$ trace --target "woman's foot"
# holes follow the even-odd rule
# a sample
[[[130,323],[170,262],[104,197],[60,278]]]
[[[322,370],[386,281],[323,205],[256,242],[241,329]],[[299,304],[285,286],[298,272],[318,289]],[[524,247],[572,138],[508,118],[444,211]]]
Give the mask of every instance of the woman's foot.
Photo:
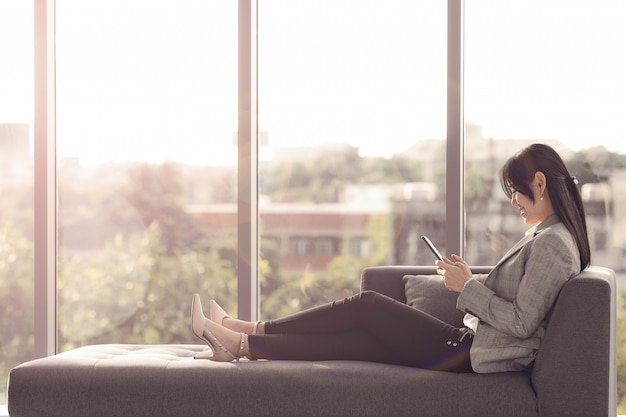
[[[194,357],[199,358],[210,359],[215,361],[226,362],[237,361],[243,357],[249,356],[249,350],[247,346],[247,336],[242,333],[236,333],[210,320],[207,320],[203,313],[199,295],[195,293],[192,300],[192,307],[191,316],[193,333],[207,344],[213,353],[203,352]]]
[[[260,334],[264,334],[264,322],[260,321],[252,322],[231,318],[216,301],[212,299],[210,302],[209,312],[211,321],[221,325],[231,330],[238,332],[255,335]]]
[[[209,309],[210,319],[215,322],[223,326],[224,324],[224,320],[229,317],[225,311],[215,300],[211,299],[209,302]]]

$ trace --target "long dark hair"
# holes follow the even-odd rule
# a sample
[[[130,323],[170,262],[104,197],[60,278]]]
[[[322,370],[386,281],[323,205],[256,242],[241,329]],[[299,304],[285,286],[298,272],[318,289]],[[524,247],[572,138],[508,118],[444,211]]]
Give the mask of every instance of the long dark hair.
[[[562,159],[554,149],[544,144],[533,144],[519,151],[504,164],[500,171],[500,180],[502,188],[507,196],[511,198],[514,192],[522,193],[534,203],[535,197],[531,185],[535,175],[539,170],[545,175],[547,190],[555,213],[575,239],[580,253],[581,270],[589,266],[591,257],[583,203],[577,184],[577,180],[570,175]]]

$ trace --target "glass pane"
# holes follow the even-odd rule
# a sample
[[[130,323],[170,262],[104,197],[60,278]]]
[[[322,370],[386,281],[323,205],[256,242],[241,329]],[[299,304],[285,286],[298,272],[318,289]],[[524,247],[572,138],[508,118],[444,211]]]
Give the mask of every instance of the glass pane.
[[[0,2],[0,56],[2,60],[0,67],[0,196],[0,287],[0,396],[0,404],[6,404],[7,377],[9,370],[20,363],[32,359],[34,354],[33,323],[34,245],[33,241],[34,219],[34,170],[32,145],[34,112],[34,51],[33,2],[15,2]]]
[[[624,189],[626,174],[626,127],[623,122],[626,111],[626,63],[622,52],[626,43],[626,2],[603,0],[592,3],[563,1],[532,1],[517,3],[481,0],[466,3],[465,69],[466,161],[466,259],[473,264],[493,264],[528,229],[502,193],[497,177],[499,167],[514,152],[533,142],[543,142],[551,145],[560,152],[573,175],[577,175],[585,204],[593,264],[615,269],[618,276],[618,290],[623,294],[626,287],[626,203]],[[626,392],[626,369],[619,368],[620,396]],[[620,336],[619,361],[626,364],[626,339]],[[625,335],[626,317],[620,308],[620,334]],[[626,414],[626,404],[623,399],[619,414]]]
[[[260,165],[261,318],[270,318],[358,291],[360,270],[367,265],[396,263],[413,264],[434,264],[434,258],[419,239],[420,234],[428,234],[441,249],[445,249],[445,194],[446,78],[446,3],[437,0],[416,2],[300,1],[260,2],[258,18]]]
[[[57,15],[58,216],[58,338],[61,351],[91,343],[170,343],[195,342],[189,327],[188,311],[192,292],[218,297],[227,306],[236,302],[236,282],[233,252],[236,232],[229,220],[236,215],[235,195],[237,150],[232,140],[237,128],[237,2],[195,0],[173,1],[129,1],[86,2],[79,0],[57,0]],[[208,206],[220,207],[221,211],[207,210]]]

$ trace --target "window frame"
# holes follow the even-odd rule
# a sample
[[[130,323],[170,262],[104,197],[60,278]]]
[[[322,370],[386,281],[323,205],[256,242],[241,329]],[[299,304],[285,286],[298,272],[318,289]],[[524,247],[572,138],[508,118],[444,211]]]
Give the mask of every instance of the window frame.
[[[35,0],[34,9],[34,147],[34,263],[34,357],[38,358],[56,353],[57,348],[56,273],[56,217],[57,213],[56,196],[56,155],[55,50],[55,0]]]

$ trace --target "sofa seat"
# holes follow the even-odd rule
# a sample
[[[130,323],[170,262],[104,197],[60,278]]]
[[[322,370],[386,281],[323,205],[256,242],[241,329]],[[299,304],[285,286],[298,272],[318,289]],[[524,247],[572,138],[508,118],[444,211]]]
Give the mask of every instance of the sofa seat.
[[[50,357],[28,362],[17,367],[11,373],[10,417],[30,416],[96,417],[105,416],[185,416],[269,416],[403,416],[430,415],[434,402],[438,402],[437,409],[450,416],[476,416],[499,415],[528,417],[536,414],[535,396],[527,374],[516,372],[496,375],[452,374],[405,367],[353,361],[247,361],[224,363],[192,359],[196,353],[205,349],[202,345],[87,345]],[[508,398],[495,410],[492,403],[481,400],[487,393],[495,398]]]

